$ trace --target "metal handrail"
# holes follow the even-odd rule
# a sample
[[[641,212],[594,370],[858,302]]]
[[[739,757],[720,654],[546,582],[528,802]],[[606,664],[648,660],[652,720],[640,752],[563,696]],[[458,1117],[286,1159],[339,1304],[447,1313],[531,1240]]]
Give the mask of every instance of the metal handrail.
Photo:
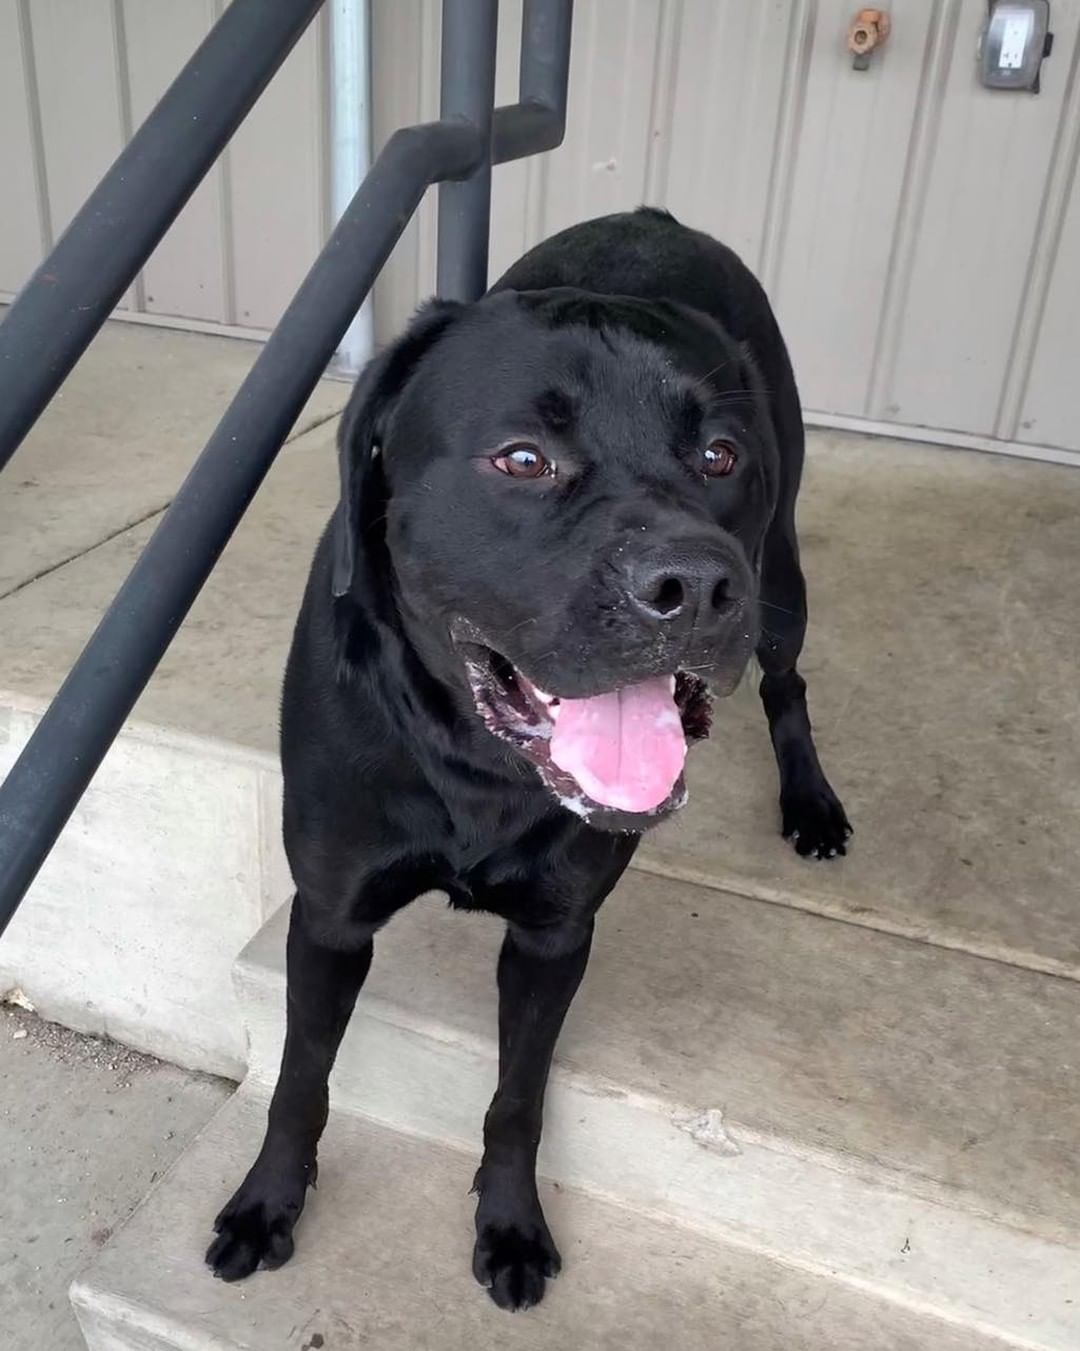
[[[322,0],[234,0],[195,52],[10,306],[0,329],[0,468],[5,465],[62,383],[322,5]]]
[[[498,0],[443,0],[442,121],[400,130],[391,137],[262,350],[134,567],[0,788],[0,935],[11,918],[202,587],[427,187],[449,179],[454,185],[440,205],[439,290],[452,298],[474,300],[486,286],[489,165],[551,149],[561,141],[565,124],[572,0],[525,0],[519,103],[492,111]],[[15,302],[0,327],[1,414],[0,466],[33,424],[252,103],[319,7],[313,0],[235,0]],[[138,170],[137,186],[111,198],[105,189],[135,145],[160,147],[185,103],[207,117],[203,136],[189,130],[183,171],[158,184],[138,154],[128,162]],[[200,57],[216,70],[225,50],[235,51],[232,78],[244,92],[231,101],[227,115],[210,118],[198,95]],[[107,275],[87,276],[68,270],[110,251]],[[257,41],[250,27],[256,15],[276,14],[273,37]],[[251,54],[233,45],[245,31],[253,41]],[[92,206],[114,203],[104,224]],[[133,225],[141,209],[152,219],[144,230]],[[50,320],[65,326],[57,338],[47,331]],[[212,97],[217,85],[210,79],[201,91]]]

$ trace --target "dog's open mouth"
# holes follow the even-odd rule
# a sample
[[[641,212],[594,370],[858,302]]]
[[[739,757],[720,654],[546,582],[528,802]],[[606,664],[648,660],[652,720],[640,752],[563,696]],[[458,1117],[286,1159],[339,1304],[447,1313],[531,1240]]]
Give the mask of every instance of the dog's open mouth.
[[[519,750],[532,762],[548,788],[566,807],[585,818],[620,829],[642,828],[684,804],[686,797],[683,770],[688,744],[709,735],[711,698],[704,681],[684,670],[585,698],[564,698],[545,692],[500,654],[474,641],[460,646],[478,712],[490,731]]]

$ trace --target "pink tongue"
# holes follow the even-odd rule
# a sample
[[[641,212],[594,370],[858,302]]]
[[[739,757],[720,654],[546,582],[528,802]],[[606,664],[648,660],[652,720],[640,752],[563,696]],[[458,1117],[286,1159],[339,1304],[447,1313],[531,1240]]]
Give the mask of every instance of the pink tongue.
[[[647,812],[661,805],[670,794],[685,764],[686,743],[679,713],[674,700],[674,679],[662,676],[625,689],[585,699],[561,699],[549,747],[553,764],[570,774],[591,799],[602,805],[630,812]]]

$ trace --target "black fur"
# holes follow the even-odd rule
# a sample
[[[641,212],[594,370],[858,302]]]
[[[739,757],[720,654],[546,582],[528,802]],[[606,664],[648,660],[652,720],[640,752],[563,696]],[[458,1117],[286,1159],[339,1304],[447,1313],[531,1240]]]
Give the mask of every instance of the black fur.
[[[226,1280],[287,1261],[327,1112],[327,1075],[371,961],[375,931],[421,892],[441,888],[456,907],[493,911],[508,922],[498,969],[500,1070],[479,1168],[474,1273],[503,1308],[534,1305],[561,1264],[537,1198],[534,1171],[549,1064],[563,1019],[585,970],[596,912],[630,861],[645,821],[572,815],[543,783],[530,757],[491,733],[478,713],[460,643],[478,640],[553,694],[580,698],[681,669],[705,674],[721,694],[734,687],[754,646],[763,669],[761,692],[779,764],[783,829],[802,855],[843,854],[850,826],[817,761],[797,661],[805,632],[805,597],[793,517],[805,445],[797,391],[784,344],[761,287],[731,251],[652,209],[578,225],[531,251],[475,306],[433,302],[361,376],[340,429],[342,500],[316,553],[289,660],[283,699],[286,846],[297,889],[288,941],[288,1037],[264,1145],[245,1181],[219,1217],[207,1261]],[[523,438],[559,465],[554,479],[514,480],[491,466],[500,446]],[[692,603],[678,624],[648,608],[654,579],[674,574]],[[729,477],[704,477],[703,449],[718,437],[739,452]],[[683,711],[689,735],[703,728],[701,702]]]

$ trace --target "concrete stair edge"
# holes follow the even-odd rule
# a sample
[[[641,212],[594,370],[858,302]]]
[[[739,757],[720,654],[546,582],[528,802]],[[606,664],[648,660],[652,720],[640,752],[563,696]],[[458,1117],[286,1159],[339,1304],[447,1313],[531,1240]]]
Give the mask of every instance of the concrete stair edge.
[[[1080,1345],[1080,1307],[1074,1299],[1080,1249],[904,1187],[902,1175],[777,1136],[770,1138],[725,1121],[720,1111],[662,1100],[556,1066],[552,1073],[539,1166],[541,1175],[659,1221],[686,1226],[703,1235],[889,1300],[1024,1346],[1074,1348]],[[483,1115],[495,1085],[497,1052],[494,1035],[489,1040],[437,1020],[416,1017],[406,1005],[363,994],[347,1034],[331,1083],[332,1110],[479,1156]],[[283,1036],[284,982],[280,911],[252,940],[236,962],[234,978],[249,1040],[249,1084],[268,1094],[276,1079]]]
[[[397,1132],[342,1111],[331,1111],[327,1186],[310,1195],[294,1259],[279,1273],[261,1274],[235,1287],[212,1281],[201,1261],[218,1190],[256,1144],[267,1099],[265,1083],[246,1081],[148,1195],[140,1207],[71,1287],[72,1304],[91,1351],[303,1351],[320,1315],[343,1335],[325,1341],[342,1351],[383,1344],[382,1306],[394,1303],[392,1351],[499,1347],[503,1351],[570,1345],[550,1323],[571,1323],[579,1347],[651,1351],[659,1344],[657,1325],[676,1310],[680,1343],[691,1351],[709,1351],[738,1334],[740,1351],[861,1351],[870,1344],[885,1351],[1063,1351],[1074,1344],[1037,1330],[1033,1338],[947,1314],[916,1299],[891,1299],[880,1291],[675,1225],[670,1219],[628,1209],[576,1188],[542,1183],[540,1190],[574,1277],[564,1274],[539,1309],[513,1319],[489,1306],[468,1271],[470,1161],[456,1148]],[[412,1253],[416,1207],[426,1218],[431,1207],[433,1231],[413,1274],[383,1255],[384,1243]],[[407,1289],[431,1263],[450,1285],[432,1329],[430,1305]],[[614,1305],[629,1297],[645,1304],[650,1324],[642,1327],[629,1312],[615,1339],[585,1316],[593,1311],[610,1320]],[[444,1211],[456,1212],[454,1242],[446,1242]],[[410,1161],[408,1168],[386,1167],[387,1154]],[[420,1177],[438,1182],[437,1190],[411,1186]],[[347,1323],[340,1313],[353,1300],[357,1310]],[[356,1203],[371,1188],[368,1209]],[[457,1183],[445,1186],[448,1169]]]

